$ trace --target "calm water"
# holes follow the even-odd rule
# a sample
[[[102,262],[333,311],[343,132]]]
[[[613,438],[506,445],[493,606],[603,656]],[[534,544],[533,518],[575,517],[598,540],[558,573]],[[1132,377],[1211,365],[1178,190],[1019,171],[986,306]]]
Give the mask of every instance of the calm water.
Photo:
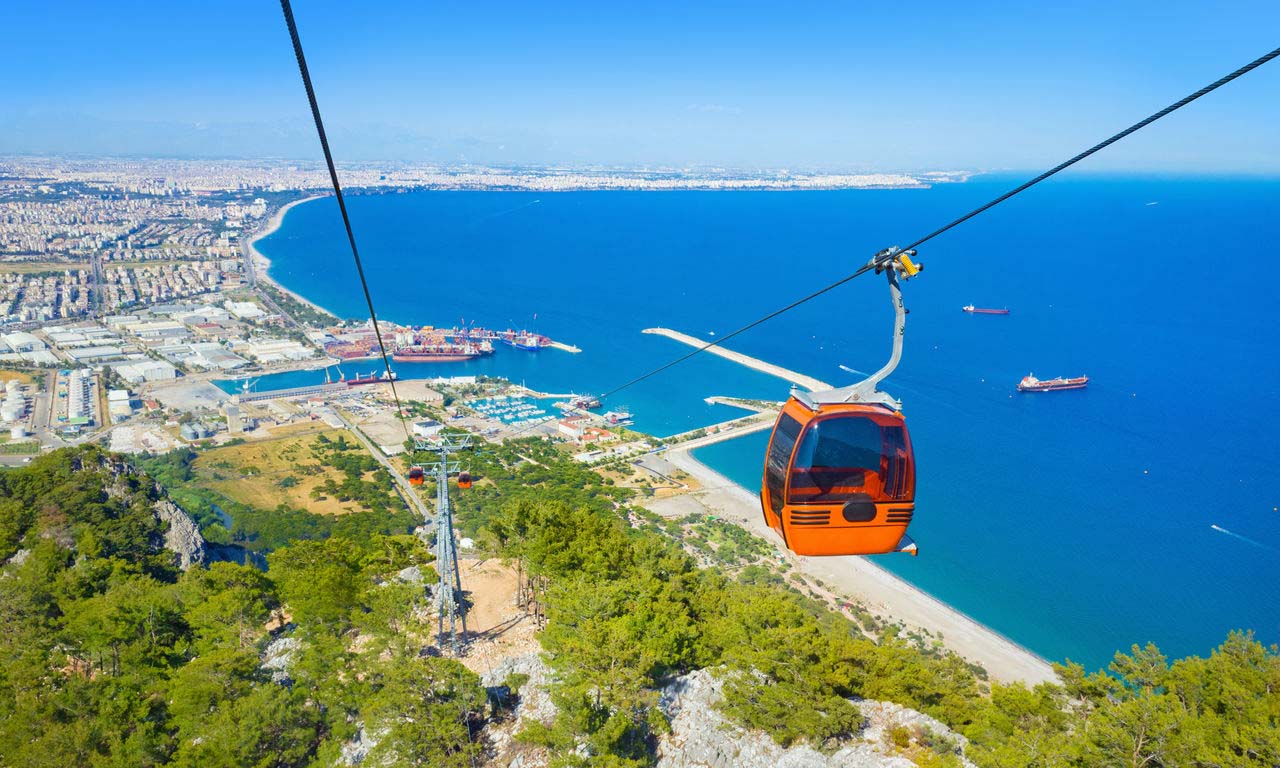
[[[1048,657],[1102,665],[1115,649],[1152,640],[1171,654],[1205,653],[1235,627],[1253,628],[1266,643],[1280,640],[1280,489],[1277,484],[1280,371],[1273,315],[1279,266],[1269,254],[1280,237],[1280,180],[1080,177],[1044,184],[930,243],[920,254],[927,271],[905,287],[909,316],[905,360],[885,388],[903,399],[920,466],[915,536],[921,557],[884,556],[877,562]],[[639,330],[659,324],[711,339],[849,272],[880,247],[912,239],[1010,186],[1011,178],[989,178],[927,190],[804,192],[573,193],[431,192],[352,198],[351,213],[380,315],[400,323],[528,327],[584,349],[581,354],[510,350],[468,364],[397,365],[402,377],[492,373],[547,391],[607,391],[688,349]],[[868,276],[732,341],[729,346],[840,385],[854,379],[839,366],[871,371],[888,353],[891,312],[884,283]],[[281,230],[258,246],[273,260],[272,277],[346,317],[367,316],[334,203],[329,198],[294,208]],[[709,355],[703,355],[612,397],[608,405],[629,405],[640,429],[664,435],[741,414],[702,400],[714,394],[783,398],[787,384]],[[753,491],[758,483],[764,434],[699,450],[698,456]],[[1013,385],[1030,370],[1042,377],[1089,374],[1088,390],[1018,396]],[[1012,309],[1007,317],[963,315],[960,306],[968,303]],[[315,372],[267,380],[258,386],[290,386],[319,379]]]

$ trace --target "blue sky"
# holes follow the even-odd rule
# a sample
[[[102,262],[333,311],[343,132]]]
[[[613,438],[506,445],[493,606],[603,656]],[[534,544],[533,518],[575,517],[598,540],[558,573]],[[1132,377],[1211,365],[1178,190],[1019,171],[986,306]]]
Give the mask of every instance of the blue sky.
[[[1051,165],[1280,44],[1280,3],[1246,2],[884,3],[520,3],[296,0],[295,12],[338,159],[857,170],[1022,169]],[[0,81],[0,152],[35,152],[317,158],[318,150],[281,13],[270,0],[222,0],[218,3],[90,2],[51,3],[10,0],[0,35],[5,74]],[[1088,162],[1091,169],[1280,173],[1280,62],[1274,62]]]

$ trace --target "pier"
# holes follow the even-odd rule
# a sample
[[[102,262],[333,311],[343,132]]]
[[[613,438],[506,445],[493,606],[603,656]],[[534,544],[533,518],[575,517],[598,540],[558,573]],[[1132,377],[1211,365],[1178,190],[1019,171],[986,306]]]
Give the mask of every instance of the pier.
[[[831,389],[831,385],[800,373],[718,346],[712,346],[704,350],[708,353],[713,354],[759,371],[785,380],[814,392]],[[696,348],[703,348],[707,342],[677,331],[665,328],[650,328],[642,330],[643,333],[663,336]]]
[[[333,395],[351,392],[353,388],[344,383],[331,383],[260,392],[244,392],[231,393],[238,395],[241,403],[265,401],[279,399],[288,399],[316,395]]]

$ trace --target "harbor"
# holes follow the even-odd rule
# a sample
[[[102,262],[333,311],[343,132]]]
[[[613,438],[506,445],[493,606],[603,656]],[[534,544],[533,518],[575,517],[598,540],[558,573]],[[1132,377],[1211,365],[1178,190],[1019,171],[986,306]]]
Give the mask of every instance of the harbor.
[[[581,352],[580,348],[525,329],[496,330],[475,326],[445,328],[432,326],[404,326],[380,320],[377,330],[370,321],[354,327],[336,326],[325,329],[316,339],[326,354],[340,361],[370,360],[380,356],[380,342],[397,362],[462,362],[493,354],[497,345],[533,352],[549,348],[576,354]]]

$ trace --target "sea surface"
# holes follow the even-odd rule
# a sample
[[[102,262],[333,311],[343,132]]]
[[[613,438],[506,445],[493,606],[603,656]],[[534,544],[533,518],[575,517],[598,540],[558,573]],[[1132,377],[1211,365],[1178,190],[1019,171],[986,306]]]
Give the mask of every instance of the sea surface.
[[[926,271],[904,287],[909,314],[903,363],[883,388],[903,400],[920,470],[913,532],[921,556],[879,556],[875,562],[1048,658],[1104,666],[1116,650],[1153,640],[1169,655],[1206,654],[1234,628],[1253,629],[1265,643],[1280,642],[1280,347],[1276,321],[1280,231],[1280,179],[1073,175],[1046,182],[925,245],[918,256]],[[380,317],[400,323],[528,328],[582,348],[582,354],[501,348],[492,357],[468,363],[395,365],[402,377],[492,373],[549,392],[606,392],[689,350],[686,346],[639,331],[661,325],[710,340],[851,272],[878,249],[912,240],[1021,181],[1023,177],[986,176],[924,190],[785,192],[422,192],[349,198],[351,215]],[[889,353],[891,309],[884,280],[868,275],[732,340],[727,346],[838,385],[879,366]],[[617,393],[605,405],[631,407],[639,429],[663,436],[743,414],[703,402],[711,394],[783,399],[789,384],[706,353]],[[335,203],[328,198],[298,206],[259,248],[272,260],[271,277],[344,317],[368,317]],[[697,457],[753,491],[758,487],[765,433],[697,450]],[[1082,391],[1018,395],[1014,385],[1030,371],[1041,377],[1088,374],[1091,385]],[[322,372],[264,378],[259,388],[319,382]],[[1009,316],[969,316],[959,310],[965,304],[1010,308]],[[344,367],[348,376],[377,366],[365,361]]]

